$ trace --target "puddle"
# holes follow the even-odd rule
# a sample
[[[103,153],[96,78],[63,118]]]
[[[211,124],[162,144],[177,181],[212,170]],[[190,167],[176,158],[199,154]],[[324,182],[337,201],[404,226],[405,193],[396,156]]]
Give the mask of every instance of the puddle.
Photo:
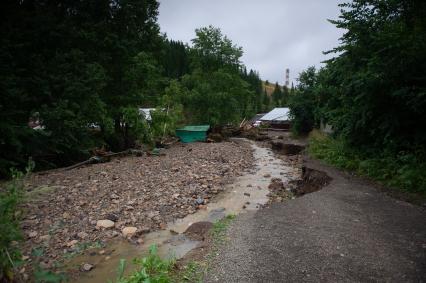
[[[230,214],[237,214],[247,211],[259,209],[268,202],[268,186],[273,178],[281,178],[284,183],[297,178],[299,174],[299,170],[286,163],[282,160],[275,157],[271,149],[259,147],[253,142],[249,141],[254,150],[255,167],[236,179],[234,183],[226,186],[225,190],[203,209],[167,225],[167,229],[145,234],[143,245],[134,245],[122,239],[110,242],[104,251],[113,251],[109,254],[82,255],[76,257],[69,262],[68,267],[80,266],[84,263],[89,263],[95,266],[93,270],[78,277],[74,282],[87,283],[105,282],[116,278],[116,272],[120,259],[124,259],[130,264],[132,259],[146,255],[150,246],[154,244],[158,246],[158,254],[162,257],[167,258],[174,257],[178,259],[183,257],[190,251],[199,245],[200,241],[191,240],[182,233],[193,223],[203,221],[215,222]],[[126,270],[130,273],[132,268],[128,266]]]

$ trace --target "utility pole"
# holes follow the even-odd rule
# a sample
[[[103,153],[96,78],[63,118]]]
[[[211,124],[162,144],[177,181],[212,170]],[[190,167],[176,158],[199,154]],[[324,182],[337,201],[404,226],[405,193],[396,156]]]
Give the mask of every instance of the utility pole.
[[[289,68],[286,69],[285,81],[285,85],[288,89],[289,87],[289,72],[290,72]]]

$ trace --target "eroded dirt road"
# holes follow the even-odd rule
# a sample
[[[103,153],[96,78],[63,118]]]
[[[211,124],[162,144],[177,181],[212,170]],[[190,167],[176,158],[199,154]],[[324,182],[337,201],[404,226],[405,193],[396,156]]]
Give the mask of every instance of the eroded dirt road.
[[[271,207],[238,217],[228,232],[229,241],[219,253],[205,281],[210,282],[426,282],[426,213],[424,208],[391,198],[380,192],[361,180],[351,178],[339,171],[314,161],[307,161],[306,166],[324,172],[332,179],[329,185],[320,190],[286,202],[273,204]]]

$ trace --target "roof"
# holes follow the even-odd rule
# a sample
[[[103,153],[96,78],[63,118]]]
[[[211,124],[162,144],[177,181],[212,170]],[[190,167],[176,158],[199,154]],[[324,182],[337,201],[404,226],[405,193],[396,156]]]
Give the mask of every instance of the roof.
[[[186,126],[182,128],[177,129],[177,131],[208,131],[210,127],[209,125],[189,125],[191,126]]]
[[[252,123],[257,122],[255,121],[261,120],[261,118],[266,114],[264,113],[260,113],[262,114],[257,114],[249,121]]]
[[[151,121],[151,114],[150,112],[156,109],[154,108],[139,108],[139,113],[144,116],[144,117],[147,121]]]
[[[260,120],[263,121],[288,121],[289,119],[289,108],[275,108],[263,116]]]

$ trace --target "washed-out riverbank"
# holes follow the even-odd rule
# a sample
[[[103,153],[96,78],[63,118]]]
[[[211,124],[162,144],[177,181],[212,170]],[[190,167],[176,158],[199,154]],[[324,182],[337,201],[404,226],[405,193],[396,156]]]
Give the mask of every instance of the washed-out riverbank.
[[[31,197],[26,204],[27,215],[23,222],[23,227],[27,237],[24,247],[24,255],[28,264],[39,259],[32,256],[31,250],[37,249],[43,252],[42,261],[38,263],[44,268],[59,271],[66,271],[76,282],[103,282],[114,277],[120,259],[131,259],[145,255],[150,245],[154,244],[158,246],[160,256],[180,258],[198,246],[201,242],[187,237],[182,233],[193,223],[204,221],[214,222],[230,214],[237,214],[249,210],[257,210],[271,201],[268,187],[273,179],[281,179],[285,184],[300,177],[301,172],[297,157],[285,158],[276,158],[269,148],[259,146],[252,142],[237,139],[229,142],[207,144],[203,143],[178,145],[166,150],[159,156],[129,157],[116,159],[108,163],[88,166],[67,171],[56,170],[44,175],[33,175],[27,185],[28,193]],[[104,220],[109,224],[102,228],[98,220]]]

